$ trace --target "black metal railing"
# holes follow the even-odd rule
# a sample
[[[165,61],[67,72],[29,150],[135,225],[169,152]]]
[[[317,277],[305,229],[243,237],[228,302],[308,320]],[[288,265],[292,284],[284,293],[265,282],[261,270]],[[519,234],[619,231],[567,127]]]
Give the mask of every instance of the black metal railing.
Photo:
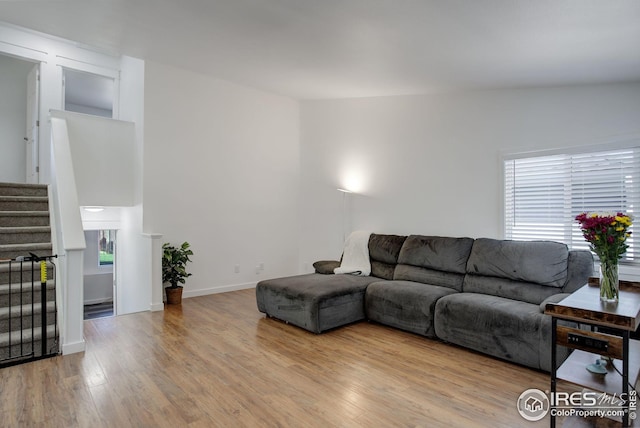
[[[0,260],[0,368],[53,356],[59,354],[55,272],[56,266],[53,262],[57,255],[39,256],[30,252],[29,256],[22,256],[9,260]]]

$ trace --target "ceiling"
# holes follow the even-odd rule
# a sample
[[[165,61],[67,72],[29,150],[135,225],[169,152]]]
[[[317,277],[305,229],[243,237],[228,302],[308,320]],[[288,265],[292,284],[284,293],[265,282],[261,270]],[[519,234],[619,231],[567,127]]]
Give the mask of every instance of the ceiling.
[[[222,0],[0,0],[0,20],[93,46],[114,54],[122,54],[173,65],[299,99],[337,98],[427,93],[463,90],[640,81],[640,0]]]

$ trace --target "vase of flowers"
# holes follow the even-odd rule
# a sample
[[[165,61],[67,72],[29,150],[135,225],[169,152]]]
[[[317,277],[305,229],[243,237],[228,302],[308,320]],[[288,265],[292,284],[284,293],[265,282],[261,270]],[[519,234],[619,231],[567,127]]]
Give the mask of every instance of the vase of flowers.
[[[625,240],[632,234],[628,230],[632,223],[632,216],[620,212],[610,213],[585,212],[577,216],[576,220],[580,225],[584,237],[590,244],[590,249],[598,256],[600,263],[600,300],[605,303],[617,303],[619,298],[618,261],[628,248]]]

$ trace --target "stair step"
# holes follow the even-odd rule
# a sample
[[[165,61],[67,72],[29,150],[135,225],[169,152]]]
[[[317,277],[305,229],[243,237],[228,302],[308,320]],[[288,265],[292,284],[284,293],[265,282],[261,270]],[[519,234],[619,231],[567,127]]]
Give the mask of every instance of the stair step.
[[[48,194],[47,189],[47,185],[36,184],[16,183],[0,183],[0,196],[42,196],[46,197]]]
[[[4,227],[0,226],[0,245],[31,243],[51,243],[51,226],[14,227]]]
[[[34,196],[0,196],[0,211],[48,211],[48,197]]]
[[[15,259],[20,256],[29,256],[29,253],[33,253],[41,257],[51,255],[52,249],[52,243],[36,243],[34,244],[26,244],[4,245],[0,245],[0,259]]]
[[[31,282],[24,282],[20,283],[16,282],[11,284],[0,284],[0,296],[11,294],[27,293],[31,293],[33,284],[34,291],[39,293],[41,284],[38,279],[38,281],[32,284]],[[49,278],[47,282],[46,286],[48,290],[50,289],[54,289],[55,285],[53,279]]]
[[[42,325],[42,307],[40,303],[34,303],[33,306],[31,304],[19,306],[12,306],[10,311],[8,307],[0,309],[0,333],[5,333],[13,330],[30,329],[31,327],[38,328]],[[45,325],[51,325],[55,324],[57,315],[55,302],[51,301],[46,303],[46,310]]]
[[[0,307],[11,305],[21,305],[33,302],[39,303],[41,300],[41,287],[39,282],[33,284],[33,289],[31,283],[17,284],[4,284],[0,285]],[[56,297],[55,286],[53,279],[47,282],[45,297],[47,301],[55,301]]]
[[[38,328],[33,330],[29,328],[26,329],[3,333],[0,333],[0,364],[5,360],[19,357],[31,353],[33,344],[33,353],[36,357],[41,355],[41,349],[42,329]],[[48,354],[55,354],[59,352],[58,345],[58,341],[56,337],[56,329],[55,325],[49,325],[46,327],[47,345],[46,349]],[[11,337],[11,347],[9,342]],[[20,344],[22,341],[22,347]]]
[[[23,263],[15,262],[10,263],[4,262],[5,263],[0,262],[0,296],[2,292],[2,284],[7,284],[12,283],[14,287],[19,283],[22,282],[30,284],[33,278],[38,285],[40,282],[40,264],[35,262],[33,264],[33,275],[31,271],[32,262],[28,261]],[[51,262],[47,262],[48,278],[53,278],[54,267]],[[23,270],[22,275],[20,271],[21,265]]]
[[[48,187],[44,185],[0,183],[0,366],[24,361],[42,354],[42,344],[46,342],[46,354],[55,354],[59,352],[56,324],[56,291],[53,278],[55,265],[47,261],[48,280],[43,291],[40,281],[40,263],[33,261],[15,262],[18,257],[29,257],[30,253],[44,257],[52,255],[51,233],[48,194]],[[46,337],[43,337],[42,322],[45,322]]]
[[[49,226],[50,222],[49,211],[0,211],[0,227],[16,227],[39,226]]]
[[[28,304],[0,307],[0,322],[3,320],[7,320],[9,317],[14,318],[18,318],[22,316],[31,316],[31,314],[41,314],[42,310],[42,306],[40,302],[35,302],[32,304],[29,302]],[[49,301],[45,304],[47,313],[54,312],[56,308],[55,302],[51,301],[50,303]]]
[[[33,345],[35,351],[34,355],[30,355],[32,346],[31,342],[26,343],[22,348],[18,345],[13,345],[11,348],[11,354],[9,354],[9,347],[0,348],[0,365],[5,364],[15,364],[21,361],[27,362],[35,357],[39,357],[42,355],[41,348],[41,340],[36,340]],[[47,339],[47,345],[46,347],[47,355],[55,355],[59,354],[59,346],[57,338],[52,337]]]
[[[32,315],[14,316],[4,319],[0,319],[0,334],[6,333],[9,331],[24,330],[34,328],[34,330],[40,329],[42,323],[41,314],[37,313]],[[52,310],[46,313],[45,325],[54,325],[57,319],[56,316],[56,312]]]
[[[42,337],[42,331],[38,328],[34,329],[28,328],[29,329],[15,330],[11,332],[0,333],[0,347],[5,347],[9,346],[9,337],[11,334],[11,344],[13,345],[17,343],[21,338],[23,342],[26,341],[31,341],[33,336],[34,340],[40,340]],[[46,329],[47,333],[47,337],[53,337],[53,334],[55,334],[55,325],[48,325]]]

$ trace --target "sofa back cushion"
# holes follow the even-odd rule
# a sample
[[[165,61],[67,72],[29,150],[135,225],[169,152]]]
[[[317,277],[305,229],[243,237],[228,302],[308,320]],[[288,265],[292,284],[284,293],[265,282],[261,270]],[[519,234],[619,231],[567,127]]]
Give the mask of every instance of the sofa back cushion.
[[[467,274],[465,278],[463,288],[464,292],[480,293],[493,295],[538,304],[547,297],[561,292],[568,279],[569,257],[569,250],[565,244],[548,241],[513,241],[482,238],[475,241],[467,264]]]
[[[398,259],[399,254],[405,240],[406,236],[371,234],[369,241],[369,254],[371,265],[371,275],[381,278],[391,280],[393,278]]]
[[[418,282],[447,287],[461,291],[468,258],[474,241],[470,238],[460,238],[414,235],[411,235],[405,241],[398,258],[398,265],[395,272],[394,279]]]
[[[476,275],[490,276],[525,282],[535,283],[546,286],[560,288],[564,286],[567,280],[569,251],[565,244],[549,241],[514,241],[480,238],[475,241],[467,263],[467,272]]]

